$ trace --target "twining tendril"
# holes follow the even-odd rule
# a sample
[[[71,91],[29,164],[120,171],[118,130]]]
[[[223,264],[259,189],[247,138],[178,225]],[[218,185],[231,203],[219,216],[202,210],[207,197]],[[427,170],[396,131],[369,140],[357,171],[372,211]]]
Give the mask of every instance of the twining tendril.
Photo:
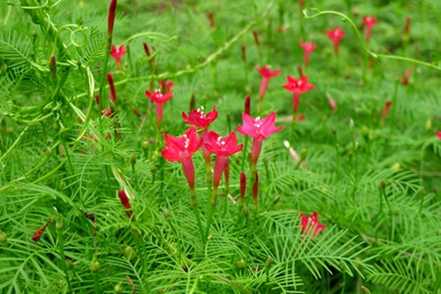
[[[311,19],[323,15],[335,15],[339,16],[349,23],[352,27],[359,41],[364,52],[369,55],[376,59],[387,59],[398,60],[412,63],[417,64],[440,71],[441,71],[441,66],[428,62],[416,59],[409,57],[402,56],[389,54],[383,54],[374,52],[369,49],[364,41],[359,29],[352,19],[345,14],[337,11],[327,10],[320,10],[316,8],[303,9],[303,14],[306,19]]]

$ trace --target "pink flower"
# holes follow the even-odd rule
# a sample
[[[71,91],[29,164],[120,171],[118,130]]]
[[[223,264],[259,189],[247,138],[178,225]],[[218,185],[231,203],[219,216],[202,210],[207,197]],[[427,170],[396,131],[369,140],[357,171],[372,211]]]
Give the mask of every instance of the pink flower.
[[[193,154],[198,150],[201,144],[201,140],[198,136],[195,128],[189,128],[182,136],[176,137],[170,135],[165,133],[165,146],[162,151],[162,155],[167,161],[174,162],[180,162],[182,165],[184,174],[187,180],[189,186],[192,191],[194,191],[195,185],[194,166],[192,158]]]
[[[114,45],[112,45],[111,50],[111,55],[112,57],[115,61],[118,67],[121,65],[121,61],[124,56],[126,53],[126,48],[124,44],[123,44],[118,47],[117,47]]]
[[[300,43],[300,47],[303,49],[304,53],[304,65],[306,66],[308,65],[310,60],[310,56],[312,53],[316,48],[316,47],[315,43],[311,42],[303,42],[303,41]]]
[[[437,139],[441,140],[441,131],[438,131],[436,134]]]
[[[129,199],[125,190],[122,189],[118,191],[118,196],[121,203],[125,209],[128,217],[131,218],[132,216],[131,203],[130,205]]]
[[[327,35],[328,37],[331,41],[333,43],[335,54],[338,55],[339,51],[339,45],[345,35],[345,32],[339,27],[334,28],[334,29],[327,31]]]
[[[297,113],[299,105],[300,96],[305,93],[309,91],[315,87],[313,84],[309,83],[308,78],[307,76],[302,76],[298,79],[292,76],[288,76],[287,79],[287,83],[285,83],[283,87],[288,91],[292,93],[293,93],[293,107],[294,113]]]
[[[263,98],[264,97],[267,90],[270,79],[271,79],[280,75],[281,71],[279,70],[271,70],[270,66],[269,65],[265,65],[262,67],[258,67],[256,68],[262,78],[259,90],[259,97]]]
[[[200,108],[190,111],[187,115],[184,111],[182,114],[183,121],[188,125],[194,127],[199,130],[203,131],[207,130],[210,124],[215,121],[218,115],[218,113],[215,107],[213,107],[213,108],[210,112],[206,113],[205,113],[203,108]]]
[[[214,153],[216,156],[216,160],[213,177],[213,186],[215,190],[219,185],[222,173],[226,170],[228,170],[229,161],[229,157],[236,153],[242,151],[243,145],[237,143],[237,139],[236,135],[233,131],[227,136],[223,137],[219,136],[216,132],[209,131],[204,135],[203,142],[204,148],[210,153]]]
[[[305,234],[309,234],[311,231],[311,228],[313,233],[314,238],[316,236],[325,229],[325,225],[320,223],[319,224],[318,216],[318,212],[314,212],[310,215],[306,215],[302,213],[300,216],[300,226],[301,232]]]
[[[170,100],[173,96],[174,95],[170,92],[166,92],[164,95],[160,90],[153,91],[155,92],[147,91],[145,92],[145,96],[149,98],[151,102],[155,104],[156,106],[156,117],[158,128],[163,118],[163,108],[164,104]]]
[[[260,154],[263,141],[275,133],[280,131],[283,128],[275,126],[276,114],[277,113],[273,112],[267,116],[263,118],[258,117],[254,118],[247,114],[243,112],[243,121],[242,125],[238,127],[238,131],[242,134],[253,138],[253,142],[251,154],[251,162],[254,166],[256,164]]]
[[[377,18],[374,16],[366,16],[364,17],[363,18],[363,22],[365,37],[367,41],[369,41],[371,37],[372,29],[377,23]]]

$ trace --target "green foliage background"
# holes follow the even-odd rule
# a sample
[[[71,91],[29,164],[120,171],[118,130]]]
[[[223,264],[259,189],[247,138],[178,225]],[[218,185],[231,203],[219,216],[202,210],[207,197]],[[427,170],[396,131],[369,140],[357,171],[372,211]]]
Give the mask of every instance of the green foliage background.
[[[114,119],[102,118],[94,101],[103,72],[103,61],[105,53],[107,0],[4,0],[0,7],[0,293],[111,293],[441,293],[441,143],[433,134],[441,128],[440,72],[421,65],[386,59],[370,59],[371,66],[366,71],[366,56],[350,25],[337,16],[329,15],[304,20],[305,35],[319,45],[306,72],[316,88],[302,98],[300,107],[306,119],[294,127],[282,120],[285,130],[266,141],[258,168],[261,175],[261,208],[247,220],[239,211],[237,201],[242,154],[232,160],[231,196],[222,195],[207,244],[201,240],[189,202],[188,190],[179,166],[166,163],[160,159],[161,141],[157,134],[151,105],[143,96],[151,81],[170,77],[175,83],[175,98],[166,107],[163,131],[179,135],[186,129],[180,118],[181,112],[188,110],[190,98],[194,94],[198,104],[210,108],[216,104],[220,115],[213,128],[224,135],[240,123],[244,96],[249,93],[255,100],[260,80],[254,66],[268,64],[282,69],[283,75],[272,81],[264,105],[265,113],[276,110],[279,118],[290,116],[291,96],[281,88],[285,75],[296,74],[296,66],[303,62],[299,46],[301,20],[297,1],[180,1],[120,0],[113,42],[130,46],[121,71],[109,63],[117,84],[118,99]],[[369,46],[374,52],[406,56],[440,65],[440,1],[376,1],[306,0],[306,7],[343,12],[360,25],[362,15],[375,15],[380,20]],[[298,219],[301,212],[309,213],[317,210],[327,229],[316,238],[306,238],[300,233]],[[196,157],[198,196],[204,224],[209,197],[202,155]],[[342,45],[340,58],[336,59],[324,31],[339,24],[347,33]],[[122,186],[129,192],[136,219],[129,221],[115,193]],[[144,41],[154,47],[158,69],[153,73],[141,48]],[[379,118],[386,99],[395,103],[383,126]],[[282,143],[286,139],[300,155],[302,163],[295,163]],[[52,220],[41,240],[34,243],[31,235],[48,220]],[[402,29],[406,16],[413,17],[410,39],[403,38]],[[398,81],[406,68],[412,69],[411,85],[404,87]],[[49,59],[54,55],[57,59],[57,75],[51,78]],[[327,106],[327,95],[337,100],[337,110],[334,114]],[[209,28],[207,12],[215,13],[216,29]],[[259,32],[261,46],[255,45],[251,31]],[[241,45],[247,48],[247,63],[241,57]],[[96,216],[96,224],[84,214]],[[134,109],[141,111],[141,118],[134,114]]]

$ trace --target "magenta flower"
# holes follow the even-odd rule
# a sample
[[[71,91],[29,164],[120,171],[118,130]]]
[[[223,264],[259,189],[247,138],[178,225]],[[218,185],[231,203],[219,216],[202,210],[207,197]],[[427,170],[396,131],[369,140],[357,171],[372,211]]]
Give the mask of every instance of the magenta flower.
[[[163,108],[164,104],[170,100],[173,96],[174,95],[170,92],[163,93],[159,90],[153,91],[155,92],[147,91],[145,92],[145,96],[149,98],[151,102],[155,104],[156,108],[156,117],[158,128],[163,118]]]
[[[441,140],[441,131],[437,131],[436,135],[437,139]]]
[[[304,60],[304,65],[306,66],[309,64],[310,60],[310,56],[312,53],[316,48],[316,47],[315,43],[305,41],[307,42],[302,42],[301,41],[300,46],[303,50],[304,56],[303,54]]]
[[[271,79],[280,75],[281,71],[279,70],[271,70],[270,66],[269,65],[265,65],[262,67],[256,67],[257,71],[258,71],[262,78],[260,85],[259,92],[259,97],[261,97],[261,99],[265,96],[268,86],[270,79]]]
[[[237,139],[236,135],[233,131],[227,136],[223,137],[219,136],[216,132],[209,131],[204,135],[203,142],[204,148],[210,153],[214,153],[216,156],[216,160],[213,177],[213,186],[215,190],[218,188],[220,181],[222,173],[228,170],[229,161],[229,157],[236,153],[242,151],[243,145],[237,143]]]
[[[118,47],[117,47],[114,45],[112,45],[111,50],[111,55],[113,59],[114,59],[117,66],[118,67],[120,67],[122,58],[123,58],[126,53],[126,48],[124,44],[123,44]]]
[[[372,32],[372,28],[377,24],[377,18],[374,16],[367,16],[363,17],[363,22],[365,37],[367,41],[369,41],[371,37]]]
[[[287,82],[283,86],[285,89],[293,94],[293,109],[294,113],[297,113],[299,105],[301,95],[311,90],[315,87],[313,84],[309,83],[308,78],[307,76],[302,76],[298,79],[292,76],[288,76],[287,78]]]
[[[269,137],[273,134],[280,131],[282,128],[275,125],[276,118],[276,114],[277,113],[273,112],[267,116],[263,118],[258,117],[254,118],[247,114],[243,112],[243,121],[242,125],[238,127],[238,131],[242,134],[249,137],[253,138],[253,141],[251,155],[251,164],[256,165],[258,159],[260,154],[263,141]]]
[[[302,233],[306,234],[310,234],[312,229],[312,233],[314,237],[316,236],[325,229],[325,225],[320,223],[318,219],[318,212],[314,212],[310,215],[304,215],[303,212],[300,216],[300,228]]]
[[[327,31],[327,35],[330,40],[333,44],[334,50],[336,55],[338,55],[339,51],[339,47],[340,43],[344,37],[345,36],[345,32],[339,27],[334,28],[334,29]]]
[[[165,133],[165,146],[162,151],[162,155],[167,161],[174,162],[180,162],[182,165],[184,174],[187,180],[189,186],[192,191],[194,191],[195,185],[194,166],[192,158],[193,154],[198,151],[201,144],[201,140],[198,136],[195,128],[189,128],[182,136],[176,137]]]
[[[194,127],[198,130],[203,132],[207,130],[210,124],[215,121],[218,115],[218,113],[215,107],[213,107],[211,111],[207,113],[204,112],[204,108],[202,107],[197,109],[196,109],[189,112],[188,114],[184,112],[182,114],[183,121],[188,125]]]

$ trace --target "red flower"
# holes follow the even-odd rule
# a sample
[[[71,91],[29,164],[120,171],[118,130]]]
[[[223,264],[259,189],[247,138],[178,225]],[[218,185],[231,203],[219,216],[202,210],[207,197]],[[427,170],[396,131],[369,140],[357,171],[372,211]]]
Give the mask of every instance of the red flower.
[[[334,28],[334,29],[327,31],[327,35],[328,37],[331,41],[333,43],[335,54],[338,54],[339,52],[339,45],[345,35],[345,32],[339,27]]]
[[[279,76],[281,72],[280,70],[271,70],[270,66],[269,65],[265,65],[262,67],[256,67],[257,71],[258,71],[262,78],[262,79],[259,90],[259,97],[263,98],[265,95],[270,79]]]
[[[193,154],[198,150],[201,144],[201,140],[198,136],[195,128],[189,128],[182,136],[176,137],[172,136],[168,134],[165,134],[165,146],[162,152],[162,156],[167,160],[171,162],[179,162],[182,164],[185,177],[191,190],[194,191],[195,184],[194,173],[194,165],[192,159]]]
[[[123,189],[122,189],[118,191],[118,196],[121,203],[126,210],[126,212],[129,218],[133,217],[132,216],[131,203],[130,205],[129,199],[126,193]]]
[[[111,36],[112,36],[115,19],[116,14],[117,0],[111,0],[110,3],[108,13],[108,35]]]
[[[313,235],[314,237],[316,236],[325,229],[325,225],[320,223],[319,224],[318,216],[318,212],[314,212],[310,215],[304,215],[303,212],[300,216],[300,228],[302,233],[309,234],[312,228]]]
[[[204,112],[204,108],[200,108],[196,109],[189,112],[188,114],[184,112],[182,114],[183,121],[188,125],[196,128],[196,129],[204,131],[208,129],[209,125],[217,119],[218,113],[215,107],[209,112],[207,113]]]
[[[316,47],[315,43],[311,42],[301,42],[300,45],[304,52],[304,65],[306,66],[308,65],[310,60],[310,56],[312,53],[316,48]]]
[[[121,65],[121,61],[124,56],[126,53],[126,48],[124,44],[123,44],[118,47],[117,47],[114,45],[112,45],[111,50],[111,55],[118,67]]]
[[[222,173],[228,168],[229,162],[229,157],[236,153],[241,151],[243,146],[242,144],[238,144],[236,135],[233,131],[227,136],[223,137],[219,136],[216,132],[210,131],[204,135],[203,141],[204,147],[209,153],[216,153],[216,160],[213,177],[213,186],[215,190],[219,185]]]
[[[164,95],[160,90],[153,91],[155,92],[147,91],[145,92],[145,96],[149,98],[151,102],[155,104],[156,106],[156,116],[157,124],[159,127],[161,120],[162,122],[163,114],[163,108],[164,104],[170,100],[173,96],[174,95],[170,92],[166,92]]]
[[[107,79],[109,86],[110,94],[109,98],[113,105],[116,102],[117,98],[116,90],[113,78],[113,75],[110,73],[107,74]]]
[[[258,117],[254,118],[247,114],[243,112],[243,123],[239,128],[238,126],[238,131],[242,134],[253,138],[253,144],[251,154],[251,160],[252,164],[256,164],[261,151],[262,142],[273,134],[280,131],[282,128],[275,126],[276,114],[277,113],[273,112],[267,116],[263,118]]]
[[[363,23],[365,36],[366,40],[369,40],[371,37],[372,29],[377,23],[377,18],[374,16],[366,16],[364,17],[363,18]]]
[[[436,133],[436,137],[440,140],[441,140],[441,131],[439,131]]]
[[[293,105],[294,113],[297,113],[299,105],[300,94],[301,95],[309,91],[314,88],[313,84],[309,83],[308,78],[307,76],[302,76],[298,79],[292,76],[288,76],[287,79],[287,83],[285,83],[283,87],[288,91],[293,93]]]
[[[36,230],[33,235],[32,238],[33,241],[39,241],[41,237],[45,231],[48,225],[48,223],[45,224]]]

